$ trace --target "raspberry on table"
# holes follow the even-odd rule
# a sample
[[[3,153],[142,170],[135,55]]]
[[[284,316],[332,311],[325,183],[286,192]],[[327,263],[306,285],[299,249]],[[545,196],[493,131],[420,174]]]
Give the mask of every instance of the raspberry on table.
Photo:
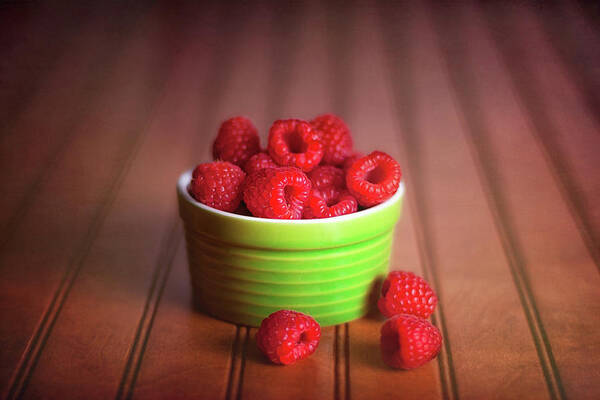
[[[422,366],[437,356],[441,348],[442,341],[442,337],[438,329],[427,320],[413,315],[403,314],[399,314],[386,321],[382,327],[380,340],[382,357],[384,362],[391,367],[403,369],[413,369]]]
[[[391,197],[398,189],[402,175],[400,165],[389,155],[380,151],[375,151],[355,161],[347,172],[346,177],[347,188],[362,206],[369,207],[379,204]]]
[[[277,164],[281,166],[288,166],[300,168],[303,172],[308,172],[317,166],[321,160],[323,155],[323,146],[318,134],[312,129],[311,125],[306,122],[295,119],[275,121],[270,129],[268,143],[268,151],[270,155]]]
[[[244,171],[249,175],[254,172],[260,169],[267,168],[275,168],[279,167],[272,158],[265,152],[260,152],[255,154],[245,163],[244,167]]]
[[[221,210],[231,212],[235,211],[239,206],[242,196],[242,184],[246,176],[240,167],[229,162],[221,161],[201,164],[194,169],[189,189],[190,194],[198,201],[211,207]]]
[[[318,132],[323,143],[324,154],[321,163],[327,165],[341,166],[346,158],[353,153],[353,141],[349,129],[342,119],[332,114],[326,114],[317,117],[310,122],[314,130]]]
[[[302,211],[308,199],[311,188],[311,183],[307,176],[299,169],[292,167],[280,167],[278,168],[266,168],[258,170],[248,176],[244,184],[243,195],[244,202],[252,214],[257,217],[280,219],[300,219],[302,216]]]
[[[355,198],[346,190],[340,192],[336,195],[328,199],[317,189],[312,189],[308,201],[303,212],[303,218],[307,219],[322,218],[326,218],[344,215],[353,213],[357,211],[358,204]]]
[[[270,315],[262,321],[261,325],[257,332],[256,337],[257,346],[273,363],[285,365],[293,364],[297,361],[307,357],[314,353],[320,341],[321,331],[320,325],[310,316],[299,312],[288,310],[280,310]]]
[[[223,122],[219,129],[218,134],[213,144],[213,158],[216,160],[227,161],[242,167],[249,159],[252,156],[260,151],[260,146],[258,132],[250,120],[244,117],[238,116],[229,119]]]
[[[427,318],[433,313],[438,302],[437,297],[430,285],[422,278],[411,272],[401,271],[391,271],[383,283],[380,297],[377,304],[379,309],[384,316],[388,318],[398,314],[412,314],[423,318]]]

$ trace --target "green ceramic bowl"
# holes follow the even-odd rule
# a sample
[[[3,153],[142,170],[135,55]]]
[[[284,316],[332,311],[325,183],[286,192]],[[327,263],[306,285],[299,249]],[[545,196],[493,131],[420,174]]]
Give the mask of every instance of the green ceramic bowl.
[[[377,281],[387,273],[395,225],[400,215],[404,189],[403,183],[395,195],[380,205],[349,215],[325,219],[299,220],[278,220],[243,216],[214,209],[198,202],[189,195],[187,187],[191,179],[191,170],[181,175],[177,187],[180,215],[184,223],[190,272],[195,301],[204,310],[215,317],[242,325],[259,326],[262,320],[271,313],[281,309],[291,309],[312,315],[322,326],[336,325],[359,318],[368,312],[370,295]]]

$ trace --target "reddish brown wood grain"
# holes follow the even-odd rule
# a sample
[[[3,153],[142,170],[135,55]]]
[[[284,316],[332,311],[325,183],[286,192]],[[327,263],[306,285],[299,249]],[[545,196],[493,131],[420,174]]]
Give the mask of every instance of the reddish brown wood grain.
[[[77,388],[55,385],[55,371],[60,368],[63,378],[76,382],[80,390],[86,387],[95,387],[86,397],[104,398],[116,395],[128,358],[128,350],[133,346],[137,328],[155,271],[163,263],[170,263],[169,247],[172,242],[169,236],[175,216],[173,183],[189,161],[181,155],[190,151],[190,138],[197,136],[196,116],[193,109],[196,103],[187,100],[186,109],[181,109],[179,94],[182,87],[192,88],[201,81],[201,77],[190,78],[189,72],[190,64],[185,64],[187,75],[180,75],[183,61],[190,63],[190,55],[181,48],[203,28],[212,33],[214,25],[209,22],[196,25],[194,9],[155,6],[145,20],[138,34],[136,44],[124,59],[129,62],[121,66],[121,74],[139,85],[147,85],[154,74],[160,84],[160,102],[146,114],[135,108],[127,111],[142,118],[143,124],[137,127],[143,138],[126,171],[119,191],[81,266],[81,270],[75,281],[27,387],[26,396],[36,397],[44,393],[57,397],[69,396]],[[197,41],[189,50],[209,55],[205,48],[212,45],[215,36],[210,34],[207,41]],[[138,85],[132,93],[131,104],[141,104],[144,92]],[[82,347],[72,346],[74,338],[88,344]],[[188,96],[195,96],[198,92],[190,89]],[[199,54],[195,53],[191,60],[197,62]],[[78,323],[84,317],[86,324]]]
[[[4,244],[33,201],[38,187],[52,170],[61,157],[82,119],[90,112],[90,108],[104,87],[114,64],[122,54],[120,50],[123,37],[130,33],[130,27],[134,26],[141,12],[138,7],[113,19],[109,10],[99,8],[86,14],[84,27],[71,39],[65,40],[67,49],[40,83],[24,110],[4,126],[3,134],[0,138],[0,169],[6,171],[3,189],[3,195],[0,199],[0,246]]]
[[[143,361],[136,380],[133,398],[145,399],[166,398],[172,399],[201,398],[223,398],[227,388],[232,347],[235,335],[235,325],[216,320],[192,309],[192,297],[185,247],[181,241],[160,305],[143,357]]]
[[[126,50],[106,85],[100,98],[91,111],[77,127],[77,133],[67,145],[64,155],[53,167],[35,194],[36,200],[25,214],[4,248],[1,256],[2,280],[2,313],[4,321],[13,321],[9,324],[2,324],[2,381],[4,390],[12,373],[28,370],[45,338],[57,309],[68,290],[69,279],[74,277],[99,224],[103,217],[103,206],[111,200],[111,192],[118,184],[118,177],[130,154],[160,88],[161,68],[165,68],[156,58],[156,43],[150,33],[158,34],[159,25],[149,23],[152,19],[147,19],[135,35],[126,42]],[[23,375],[14,375],[15,388],[21,384]],[[138,71],[133,79],[130,71]],[[139,69],[140,62],[144,69]]]
[[[571,71],[566,70],[549,42],[532,10],[528,7],[521,7],[517,9],[511,8],[506,15],[506,27],[517,34],[528,38],[528,46],[515,42],[513,56],[519,56],[523,66],[522,72],[530,83],[524,90],[529,93],[530,98],[524,101],[540,103],[538,107],[530,107],[530,111],[536,114],[533,118],[547,120],[542,124],[538,123],[539,135],[546,153],[558,175],[568,184],[565,188],[569,193],[564,194],[571,204],[571,212],[577,221],[600,272],[600,204],[591,200],[600,197],[600,181],[598,177],[600,170],[600,158],[597,151],[600,147],[600,121],[595,113],[600,111],[588,108],[584,98],[585,93],[580,90]],[[600,58],[590,60],[592,65],[600,63]]]
[[[329,111],[333,106],[333,97],[329,89],[331,82],[328,68],[331,61],[326,42],[322,39],[326,32],[325,12],[322,6],[314,4],[304,10],[297,8],[291,23],[294,29],[290,35],[297,35],[298,47],[285,55],[289,58],[283,60],[290,68],[288,78],[281,83],[278,94],[281,115],[273,115],[273,111],[269,110],[269,119],[290,118],[309,119],[321,113]],[[256,347],[254,337],[256,330],[252,328],[245,352],[245,362],[241,384],[240,397],[250,399],[256,398],[267,399],[292,398],[301,399],[334,398],[334,348],[335,332],[333,327],[323,329],[318,351],[309,359],[290,367],[275,366],[264,359]],[[318,62],[306,62],[306,60],[321,60]]]
[[[432,20],[422,7],[415,7],[405,32],[410,37],[419,37],[419,42],[411,41],[404,58],[410,65],[410,79],[415,92],[409,92],[406,96],[414,96],[412,114],[401,114],[413,121],[413,131],[401,132],[410,146],[407,151],[416,152],[419,184],[418,200],[426,217],[423,227],[434,270],[440,281],[439,293],[447,322],[446,349],[451,351],[451,362],[459,396],[469,398],[490,397],[517,397],[538,392],[540,397],[547,397],[544,379],[515,285],[482,188],[478,168],[473,159],[465,135],[465,129],[452,94],[442,58],[436,46]]]
[[[57,66],[57,62],[77,39],[74,33],[84,26],[101,7],[87,5],[75,2],[50,5],[48,2],[29,3],[15,2],[11,4],[3,4],[0,10],[0,27],[2,39],[0,39],[0,114],[1,126],[10,121],[27,107],[33,95],[38,92],[47,74]]]
[[[4,180],[0,192],[0,390],[6,398],[223,398],[227,399],[516,398],[598,398],[600,393],[598,330],[600,326],[598,251],[600,189],[598,148],[597,83],[598,32],[572,0],[549,5],[447,2],[403,3],[362,1],[324,4],[264,1],[249,4],[159,2],[155,3],[17,2],[0,5],[0,168]],[[212,319],[193,307],[183,236],[176,207],[174,183],[181,172],[211,158],[210,144],[222,120],[234,115],[248,115],[258,127],[263,145],[274,118],[310,118],[325,112],[338,113],[349,123],[358,151],[384,150],[400,160],[407,189],[402,217],[396,231],[391,267],[423,274],[437,289],[441,303],[431,321],[444,331],[445,346],[437,360],[413,371],[395,371],[383,365],[379,352],[379,330],[383,321],[376,311],[361,320],[324,329],[321,343],[315,355],[288,368],[270,364],[256,349],[255,330]]]
[[[236,327],[232,324],[221,322],[199,312],[192,307],[192,296],[184,245],[178,249],[172,273],[169,278],[143,358],[135,387],[134,398],[191,398],[196,397],[221,398],[229,394],[239,378],[245,334],[245,328],[239,328],[236,342]],[[211,79],[219,78],[222,83],[215,107],[204,115],[201,121],[188,117],[190,123],[180,128],[185,134],[178,153],[186,155],[178,173],[200,162],[210,160],[210,144],[222,119],[239,113],[249,116],[260,129],[264,127],[266,93],[262,90],[268,83],[270,14],[263,8],[251,13],[239,36],[240,43],[231,50],[230,56],[224,59],[213,56],[213,63],[204,66],[205,71],[198,83]],[[208,105],[201,102],[205,97],[196,95],[185,103],[173,103],[185,108],[183,115],[193,115],[194,110]],[[192,64],[187,70],[180,73],[189,80],[200,68]],[[195,63],[202,63],[201,53],[196,53]],[[217,72],[225,67],[231,72],[225,75]],[[227,65],[221,65],[216,61],[226,61]],[[184,373],[174,373],[174,367]],[[180,82],[186,87],[186,78]],[[184,152],[191,142],[195,144]],[[184,325],[185,329],[173,329]],[[175,193],[170,193],[172,201]],[[180,91],[174,90],[175,95]]]
[[[487,162],[491,163],[501,190],[507,219],[508,232],[518,244],[513,250],[527,272],[534,298],[558,369],[558,385],[564,386],[564,396],[576,398],[596,398],[599,390],[594,383],[600,378],[593,359],[585,355],[600,353],[594,334],[600,327],[599,311],[600,297],[596,289],[600,283],[600,276],[588,252],[551,171],[528,114],[512,85],[509,74],[484,27],[482,17],[472,8],[466,8],[463,18],[470,21],[455,40],[467,43],[468,69],[466,73],[472,83],[472,94],[480,102],[479,115],[487,129],[478,135],[485,135]],[[474,110],[466,110],[467,118],[475,118]],[[555,88],[566,82],[560,79],[555,79]]]
[[[390,264],[391,269],[409,270],[424,276],[424,266],[419,254],[413,219],[411,213],[413,207],[412,184],[413,174],[406,155],[406,149],[402,144],[398,122],[395,113],[389,73],[385,51],[384,32],[379,29],[382,19],[376,9],[356,15],[349,23],[348,30],[352,29],[354,38],[350,59],[355,60],[348,84],[348,121],[356,139],[356,147],[367,153],[375,149],[383,149],[397,159],[403,168],[403,179],[407,189],[401,219],[396,228],[393,252]],[[437,360],[413,371],[399,371],[388,367],[383,363],[379,344],[381,327],[384,320],[375,307],[371,315],[349,324],[349,380],[350,398],[359,399],[369,399],[376,393],[383,398],[392,398],[403,396],[410,398],[441,398],[441,387]]]

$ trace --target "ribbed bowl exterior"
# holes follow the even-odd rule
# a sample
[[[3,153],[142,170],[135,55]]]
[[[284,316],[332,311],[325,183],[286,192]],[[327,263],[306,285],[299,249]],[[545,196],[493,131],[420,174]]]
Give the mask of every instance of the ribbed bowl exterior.
[[[190,275],[196,304],[206,312],[218,318],[242,325],[259,326],[263,318],[280,309],[290,309],[310,314],[323,326],[335,325],[359,318],[367,313],[370,299],[379,279],[387,273],[392,245],[394,226],[400,215],[403,193],[403,187],[390,199],[378,206],[351,215],[327,219],[294,221],[272,220],[241,216],[213,209],[195,201],[186,190],[192,176],[189,170],[180,177],[177,188],[180,214],[184,224]]]

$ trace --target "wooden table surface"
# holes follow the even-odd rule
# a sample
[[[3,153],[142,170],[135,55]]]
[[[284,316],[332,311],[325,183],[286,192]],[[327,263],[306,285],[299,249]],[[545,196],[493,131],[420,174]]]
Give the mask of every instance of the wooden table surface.
[[[0,391],[5,398],[90,399],[124,398],[289,399],[526,399],[600,399],[600,34],[598,6],[566,0],[547,4],[515,2],[306,3],[266,1],[241,4],[198,2],[5,2],[0,5]],[[259,354],[254,341],[255,330],[216,320],[193,310],[182,229],[176,209],[175,182],[181,172],[210,158],[210,144],[221,121],[238,113],[252,118],[264,138],[272,120],[287,117],[310,118],[322,112],[336,112],[348,122],[359,150],[382,149],[400,160],[407,189],[403,215],[396,229],[392,268],[416,271],[432,283],[441,301],[431,321],[443,331],[444,346],[438,359],[419,369],[405,372],[388,369],[381,361],[378,342],[382,320],[373,316],[324,330],[319,349],[311,358],[288,368],[271,365]]]

